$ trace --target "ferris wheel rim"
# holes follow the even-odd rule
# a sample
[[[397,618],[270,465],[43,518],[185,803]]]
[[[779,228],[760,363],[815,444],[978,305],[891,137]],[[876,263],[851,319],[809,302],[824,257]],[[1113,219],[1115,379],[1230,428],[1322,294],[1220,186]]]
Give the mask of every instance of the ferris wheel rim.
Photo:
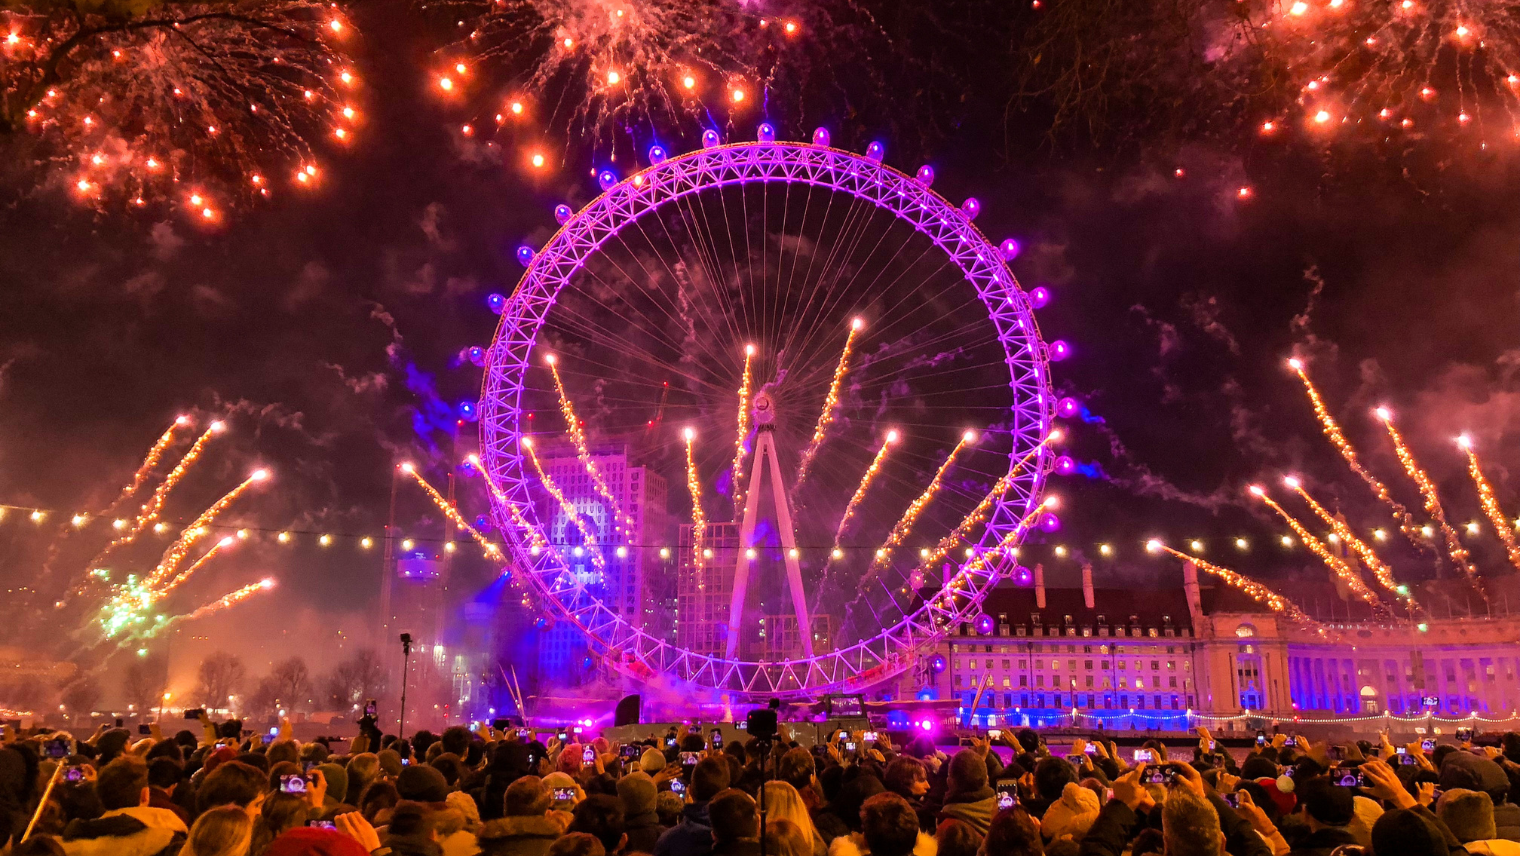
[[[975,613],[999,578],[1005,554],[996,563],[965,561],[939,597],[925,599],[886,629],[847,646],[806,657],[771,662],[729,658],[684,649],[652,635],[607,608],[600,598],[586,594],[587,605],[571,609],[561,596],[582,593],[578,586],[560,584],[568,567],[554,548],[533,547],[532,507],[521,449],[524,382],[539,335],[560,294],[583,264],[623,229],[679,199],[708,190],[762,183],[806,184],[868,201],[924,235],[958,267],[960,278],[973,287],[996,331],[1009,372],[1011,427],[1010,473],[1021,454],[1035,458],[990,510],[977,549],[1013,536],[1016,545],[1028,525],[1020,520],[1035,507],[1053,455],[1043,441],[1055,411],[1049,380],[1049,354],[1033,317],[1033,307],[1000,253],[965,213],[917,179],[871,157],[809,142],[761,141],[712,145],[666,158],[605,187],[601,194],[561,221],[561,227],[532,259],[505,307],[487,355],[480,410],[482,471],[492,483],[492,513],[513,558],[535,591],[552,603],[559,616],[580,628],[617,671],[647,679],[640,671],[672,673],[678,678],[716,691],[748,697],[838,691],[882,680],[910,667],[914,653]]]

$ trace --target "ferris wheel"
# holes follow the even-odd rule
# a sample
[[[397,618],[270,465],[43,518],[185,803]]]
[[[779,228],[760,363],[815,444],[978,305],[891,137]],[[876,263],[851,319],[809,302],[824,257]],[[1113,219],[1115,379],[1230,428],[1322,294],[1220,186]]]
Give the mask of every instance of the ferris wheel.
[[[513,295],[495,304],[502,318],[488,351],[480,414],[483,467],[515,572],[588,639],[604,663],[632,677],[708,689],[737,700],[852,691],[912,667],[920,650],[979,613],[981,603],[999,580],[1028,574],[1016,562],[1017,546],[1030,526],[1056,524],[1040,500],[1044,478],[1056,459],[1048,363],[1066,356],[1065,343],[1042,341],[1033,314],[1046,295],[1022,290],[1006,266],[1018,245],[994,245],[972,224],[980,206],[973,197],[956,207],[932,190],[932,168],[907,175],[884,164],[881,143],[860,155],[833,148],[823,128],[808,142],[780,142],[767,124],[755,142],[725,144],[709,129],[701,149],[675,156],[654,145],[647,166],[628,176],[600,172],[601,195],[579,210],[557,206],[558,231],[540,250],[518,249],[527,270]]]

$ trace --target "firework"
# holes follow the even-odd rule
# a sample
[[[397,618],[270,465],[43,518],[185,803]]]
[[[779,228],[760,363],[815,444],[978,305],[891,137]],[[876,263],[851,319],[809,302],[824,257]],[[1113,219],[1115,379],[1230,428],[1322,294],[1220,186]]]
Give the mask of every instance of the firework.
[[[209,527],[220,514],[252,486],[270,478],[267,470],[261,469],[253,472],[247,479],[207,508],[186,528],[164,554],[160,562],[148,579],[148,586],[157,587],[171,576],[193,546],[209,531]]]
[[[127,532],[110,543],[90,564],[95,564],[114,549],[132,542],[145,528],[156,521],[169,494],[193,465],[197,462],[204,449],[211,439],[225,430],[225,422],[213,421],[155,490],[148,502],[143,505],[142,512],[129,526]]]
[[[705,590],[705,559],[704,550],[706,519],[702,506],[702,488],[694,456],[694,447],[695,431],[689,427],[682,430],[685,443],[687,484],[692,502],[693,540],[693,562],[698,571],[698,590]]]
[[[1384,611],[1386,608],[1373,592],[1368,588],[1357,573],[1342,559],[1332,552],[1279,504],[1269,496],[1263,488],[1253,485],[1249,492],[1264,502],[1276,512],[1294,531],[1308,548],[1323,560],[1357,597],[1365,601],[1377,611]]]
[[[591,555],[593,563],[598,570],[605,570],[605,558],[598,545],[592,526],[582,516],[573,504],[543,468],[536,454],[532,438],[522,437],[521,446],[528,456],[539,478],[540,482],[556,501],[568,519],[581,534],[584,547]]]
[[[519,506],[508,498],[492,478],[486,477],[484,481],[489,491],[500,505],[507,508],[513,524],[528,535],[531,545],[541,550],[549,550],[553,548],[534,525],[529,523]],[[479,456],[471,453],[467,459],[470,465],[482,472],[484,472]]]
[[[747,450],[746,445],[750,428],[751,365],[755,350],[754,345],[747,345],[745,349],[745,358],[743,368],[743,376],[739,392],[736,447],[731,476],[733,487],[735,518],[737,519],[744,504],[744,490],[742,486],[743,465]]]
[[[1268,61],[1280,66],[1295,89],[1302,122],[1310,134],[1323,137],[1358,130],[1381,139],[1395,134],[1414,140],[1438,132],[1444,137],[1498,132],[1507,138],[1515,134],[1514,117],[1520,101],[1520,25],[1511,4],[1489,0],[1389,0],[1380,3],[1351,0],[1263,0],[1241,17],[1248,31],[1244,39],[1260,47]],[[1274,116],[1262,126],[1270,134],[1284,117]],[[1482,128],[1485,116],[1495,121],[1496,128]]]
[[[205,605],[188,614],[175,617],[164,625],[167,626],[185,621],[192,621],[229,608],[261,592],[271,590],[275,584],[273,579],[267,578],[256,583],[248,585],[227,594],[213,602]]]
[[[1295,358],[1287,361],[1303,383],[1316,415],[1327,437],[1340,453],[1352,471],[1361,478],[1373,491],[1375,495],[1391,509],[1394,521],[1409,541],[1423,550],[1429,545],[1421,536],[1419,527],[1406,507],[1392,497],[1387,487],[1362,465],[1354,448],[1347,439],[1335,419],[1330,415],[1321,395],[1308,376],[1301,360]]]
[[[1504,546],[1508,558],[1512,565],[1520,569],[1520,548],[1510,523],[1501,510],[1492,487],[1482,472],[1472,441],[1466,434],[1457,439],[1458,445],[1467,453],[1469,474],[1477,490],[1482,508]]]
[[[34,137],[38,163],[68,185],[77,199],[88,204],[161,205],[182,211],[197,223],[218,223],[228,204],[243,198],[267,196],[278,187],[307,188],[316,181],[317,139],[343,144],[352,140],[357,115],[346,91],[358,83],[342,51],[352,29],[334,6],[312,0],[251,0],[232,7],[190,2],[164,2],[137,7],[67,6],[29,0],[0,11],[0,131]]]
[[[978,553],[969,561],[962,565],[955,575],[945,586],[940,596],[947,601],[955,596],[955,590],[964,588],[966,584],[966,577],[969,573],[980,572],[993,562],[1000,559],[1010,551],[1016,551],[1017,544],[1024,534],[1047,509],[1055,506],[1057,500],[1053,497],[1045,497],[1031,509],[1005,537],[990,549]]]
[[[920,564],[924,567],[931,567],[939,563],[976,526],[983,522],[993,503],[1007,491],[1012,482],[1035,456],[1039,454],[1047,443],[1059,441],[1060,436],[1057,432],[1051,432],[1033,449],[1017,462],[1013,468],[996,482],[974,509],[948,535],[941,539],[933,550]]]
[[[1468,579],[1476,584],[1476,567],[1471,563],[1469,551],[1462,545],[1458,534],[1447,521],[1434,484],[1418,463],[1392,421],[1392,413],[1387,407],[1379,407],[1373,412],[1383,423],[1393,443],[1397,457],[1409,476],[1419,488],[1426,510],[1441,531],[1449,557]]]
[[[587,438],[564,387],[557,369],[557,359],[550,354],[546,359],[552,375],[558,396],[561,412],[567,424],[567,430],[576,449],[578,457],[595,490],[606,502],[615,522],[615,528],[622,529],[631,538],[635,527],[632,518],[623,512],[590,453]]]
[[[1211,574],[1297,624],[1318,625],[1292,601],[1277,594],[1267,587],[1229,569],[1208,562],[1198,557],[1186,554],[1153,540],[1146,545],[1151,552],[1163,551],[1185,562],[1191,562],[1198,568]]]
[[[443,496],[417,472],[415,466],[409,463],[403,463],[400,468],[418,484],[435,504],[458,529],[468,534],[482,549],[488,559],[501,565],[506,569],[512,586],[527,595],[516,568],[510,563],[500,547],[491,541],[475,527],[465,520],[456,507]],[[478,466],[478,460],[472,455],[470,461]],[[542,547],[548,547],[547,542],[542,542]]]
[[[159,591],[159,597],[166,595],[185,582],[223,550],[236,544],[236,538],[229,536],[221,539],[206,552],[192,563],[184,572],[169,578],[167,580]]]
[[[837,528],[834,546],[831,556],[839,554],[841,541],[849,524],[853,518],[868,489],[881,467],[891,446],[898,441],[898,433],[894,430],[888,432],[878,451],[865,472],[847,505]]]
[[[865,578],[869,579],[890,563],[893,551],[906,539],[916,521],[938,493],[946,475],[963,449],[975,441],[976,435],[970,431],[966,431],[920,495],[912,502],[891,531],[887,539],[877,551]]]
[[[759,83],[753,60],[775,38],[796,35],[795,24],[765,28],[748,5],[727,0],[651,0],[632,4],[613,0],[434,0],[430,5],[460,25],[464,39],[441,56],[445,63],[434,80],[437,94],[448,101],[470,101],[482,118],[467,133],[492,125],[484,117],[495,115],[495,127],[524,123],[561,129],[594,145],[615,140],[615,129],[636,123],[665,126],[680,118],[702,114],[704,101],[722,101],[732,113],[746,110]]]
[[[160,462],[165,451],[173,441],[177,429],[190,423],[189,417],[183,415],[178,417],[158,439],[151,448],[127,485],[125,485],[115,501],[110,505],[113,507],[130,497],[141,487]]]
[[[802,452],[797,474],[793,484],[790,501],[795,504],[794,499],[808,477],[814,459],[833,421],[838,404],[840,387],[847,372],[855,338],[864,325],[862,319],[857,318],[853,320],[834,372],[820,415],[809,443]]]
[[[1333,532],[1355,553],[1383,587],[1397,596],[1407,599],[1412,606],[1419,606],[1414,598],[1406,593],[1409,589],[1396,583],[1390,567],[1340,519],[1332,515],[1304,489],[1300,480],[1293,477],[1286,477],[1283,483],[1298,494],[1321,520],[1331,527]]]

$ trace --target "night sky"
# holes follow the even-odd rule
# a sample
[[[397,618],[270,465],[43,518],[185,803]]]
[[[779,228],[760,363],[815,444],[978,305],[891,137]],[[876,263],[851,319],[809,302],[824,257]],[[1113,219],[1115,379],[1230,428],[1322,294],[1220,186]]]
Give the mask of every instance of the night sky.
[[[1276,547],[1283,528],[1247,500],[1245,485],[1300,472],[1313,492],[1363,530],[1389,521],[1324,440],[1286,357],[1300,353],[1367,462],[1413,508],[1419,503],[1368,409],[1384,402],[1440,485],[1456,526],[1481,517],[1453,436],[1471,431],[1508,514],[1520,512],[1520,180],[1513,155],[1427,141],[1398,151],[1351,144],[1327,148],[1294,133],[1268,143],[1244,133],[1153,131],[1140,106],[1119,105],[1108,123],[1142,129],[1126,137],[1049,132],[1049,110],[1009,99],[1015,48],[955,64],[956,39],[907,43],[925,54],[936,96],[893,111],[893,92],[841,93],[821,82],[817,99],[777,99],[770,117],[789,139],[829,124],[837,146],[858,151],[878,136],[889,141],[888,163],[909,172],[927,158],[939,172],[935,188],[954,201],[973,193],[983,202],[978,224],[993,240],[1016,235],[1026,249],[1011,266],[1026,288],[1049,283],[1055,300],[1039,314],[1043,333],[1073,342],[1077,354],[1052,371],[1059,391],[1082,398],[1091,414],[1073,423],[1072,451],[1090,474],[1051,483],[1069,501],[1062,532],[1035,538],[1095,559],[1100,583],[1139,585],[1175,577],[1175,562],[1144,555],[1145,538],[1204,539],[1211,559],[1271,581],[1325,573],[1306,552]],[[356,145],[326,157],[318,188],[238,208],[213,229],[172,216],[85,211],[22,164],[4,167],[0,214],[0,503],[69,510],[108,502],[175,414],[227,415],[233,428],[198,468],[173,512],[188,517],[260,464],[277,475],[225,518],[259,530],[380,535],[395,461],[431,462],[435,485],[451,441],[436,408],[477,396],[481,373],[458,353],[488,340],[494,325],[484,295],[509,291],[522,271],[511,251],[551,234],[553,204],[591,199],[598,154],[569,143],[552,177],[528,179],[514,162],[458,134],[458,118],[432,98],[426,73],[434,43],[404,8],[384,6],[359,16],[366,124]],[[279,547],[265,540],[198,580],[194,591],[209,597],[269,574],[281,588],[230,613],[209,632],[226,640],[257,638],[252,670],[320,634],[361,631],[378,591],[378,551]],[[0,575],[7,587],[35,580],[40,559],[35,528],[15,514],[0,522]],[[420,493],[402,489],[402,532],[436,538],[443,527]],[[1495,574],[1507,567],[1486,524],[1475,552]],[[1396,571],[1419,579],[1432,562],[1391,550]],[[471,560],[460,571],[463,589],[484,587],[490,569]],[[471,516],[487,510],[479,485],[464,481],[461,501]],[[1075,583],[1078,561],[1049,561],[1048,577]],[[750,139],[759,114],[738,118],[730,135]],[[664,137],[685,150],[700,129],[695,125]],[[1227,545],[1238,536],[1252,541],[1243,555]],[[1116,558],[1099,558],[1098,542],[1114,544]]]

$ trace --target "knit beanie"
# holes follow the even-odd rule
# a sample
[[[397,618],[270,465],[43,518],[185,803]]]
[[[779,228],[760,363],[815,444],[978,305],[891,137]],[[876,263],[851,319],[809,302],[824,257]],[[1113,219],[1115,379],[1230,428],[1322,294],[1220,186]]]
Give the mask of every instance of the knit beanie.
[[[396,779],[402,773],[403,767],[399,753],[395,750],[387,748],[376,752],[380,768],[388,778]]]
[[[650,746],[641,756],[639,765],[642,771],[652,776],[664,769],[667,765],[665,755],[658,749]]]
[[[1462,844],[1498,838],[1492,800],[1488,794],[1465,789],[1455,789],[1444,792],[1437,805],[1438,817]]]
[[[342,803],[346,797],[348,785],[348,776],[345,768],[335,763],[323,763],[318,765],[313,769],[321,771],[327,784],[326,798],[327,804]]]
[[[445,802],[450,790],[442,773],[433,767],[422,765],[412,765],[403,769],[396,782],[398,793],[401,799],[428,803]]]
[[[950,762],[947,785],[949,794],[964,794],[978,791],[988,786],[988,773],[985,759],[972,749],[962,749],[953,756]]]
[[[1373,826],[1371,839],[1374,852],[1379,856],[1426,856],[1433,853],[1446,853],[1449,849],[1445,837],[1433,821],[1413,809],[1396,809],[1385,813]]]
[[[1098,797],[1093,791],[1076,783],[1068,783],[1064,788],[1060,799],[1050,805],[1040,823],[1040,828],[1047,841],[1052,841],[1064,835],[1070,835],[1073,840],[1082,840],[1099,814],[1100,808]]]
[[[622,803],[625,815],[641,814],[654,811],[657,791],[654,781],[648,774],[640,771],[628,775],[619,780],[616,785],[618,796]]]

